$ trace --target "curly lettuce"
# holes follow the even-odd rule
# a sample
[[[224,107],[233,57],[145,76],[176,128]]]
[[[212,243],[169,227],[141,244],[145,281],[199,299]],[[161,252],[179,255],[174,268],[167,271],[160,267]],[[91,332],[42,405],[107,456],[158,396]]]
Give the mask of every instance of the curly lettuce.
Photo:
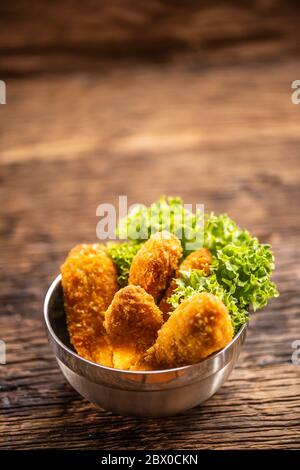
[[[247,309],[240,308],[236,299],[221,286],[218,281],[215,273],[207,277],[203,275],[202,270],[193,270],[189,271],[183,271],[180,278],[176,280],[178,286],[168,301],[175,310],[181,302],[181,301],[190,297],[195,293],[208,292],[213,294],[222,300],[228,309],[230,314],[235,333],[237,333],[239,330],[248,320],[249,313]]]
[[[213,255],[216,255],[217,250],[222,249],[229,244],[240,245],[244,244],[249,238],[249,234],[245,229],[240,229],[234,221],[226,214],[221,214],[217,216],[213,213],[205,216],[204,229],[204,246],[210,250]]]
[[[251,236],[248,231],[240,229],[227,215],[216,216],[212,213],[205,221],[204,245],[213,253],[212,274],[208,277],[204,277],[201,271],[193,270],[189,273],[181,273],[181,279],[177,281],[179,285],[170,299],[170,303],[175,309],[182,299],[187,298],[197,292],[207,291],[214,294],[223,300],[231,315],[235,331],[236,333],[247,320],[249,309],[255,311],[266,306],[268,300],[279,295],[275,284],[271,281],[270,277],[274,268],[274,257],[270,245],[260,244],[257,238]]]
[[[191,251],[189,248],[190,244],[198,245],[194,249],[203,245],[203,215],[201,211],[194,213],[187,209],[180,197],[170,197],[162,196],[159,200],[155,202],[148,207],[141,205],[134,207],[120,223],[117,232],[118,238],[127,239],[136,242],[145,242],[154,233],[158,231],[166,230],[177,236],[180,239],[185,257]]]
[[[254,311],[264,307],[270,298],[279,296],[275,283],[271,281],[270,277],[274,268],[274,259],[270,245],[262,244],[246,230],[240,228],[227,214],[216,215],[212,213],[203,217],[203,213],[193,213],[186,208],[181,198],[163,196],[149,207],[141,206],[135,206],[120,223],[117,232],[118,238],[127,238],[126,242],[109,244],[108,248],[110,255],[117,266],[119,283],[121,287],[127,285],[129,272],[133,258],[141,246],[151,235],[157,231],[167,230],[175,234],[181,241],[185,258],[190,252],[188,244],[196,240],[211,251],[213,258],[210,276],[206,277],[198,270],[183,272],[177,280],[178,286],[169,301],[173,309],[183,300],[198,292],[208,292],[212,293],[221,299],[227,307],[231,316],[235,333],[247,322],[250,309]]]
[[[112,243],[114,242],[108,244],[108,251],[117,268],[118,276],[118,282],[121,288],[128,284],[128,279],[130,267],[132,262],[133,258],[140,248],[142,244],[140,243],[129,242],[119,243]]]

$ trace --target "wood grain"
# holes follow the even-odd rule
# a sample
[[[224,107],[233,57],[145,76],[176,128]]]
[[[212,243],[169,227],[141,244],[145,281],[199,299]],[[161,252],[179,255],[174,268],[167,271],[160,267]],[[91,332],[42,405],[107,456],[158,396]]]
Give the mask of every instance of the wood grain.
[[[1,296],[0,337],[7,343],[7,365],[0,365],[0,449],[67,448],[72,449],[179,449],[300,448],[300,366],[291,364],[292,342],[300,338],[299,291],[300,269],[299,212],[300,184],[300,107],[291,103],[291,82],[300,76],[299,60],[292,55],[257,61],[211,64],[178,59],[164,64],[115,62],[102,72],[97,69],[83,67],[71,73],[60,70],[27,75],[20,79],[12,75],[7,81],[7,105],[0,107],[1,132],[0,193],[1,198],[0,243]],[[98,410],[75,393],[63,379],[47,341],[42,318],[42,303],[45,292],[70,247],[76,243],[96,241],[96,207],[102,202],[118,203],[118,195],[127,194],[130,202],[150,203],[162,193],[179,194],[192,203],[204,203],[207,211],[226,212],[263,241],[272,243],[278,264],[274,277],[282,294],[262,312],[253,315],[248,336],[237,367],[221,390],[204,405],[172,418],[140,420],[117,416]],[[22,38],[17,34],[11,47],[17,47]]]
[[[192,66],[199,62],[214,65],[226,62],[247,63],[251,60],[270,58],[299,53],[300,45],[299,19],[297,2],[290,0],[261,0],[241,2],[237,0],[188,0],[182,1],[150,0],[139,2],[135,0],[102,0],[98,2],[91,0],[80,1],[66,0],[44,0],[42,3],[30,0],[20,0],[16,2],[2,2],[0,6],[0,72],[3,77],[35,75],[40,73],[67,72],[92,69],[102,72],[106,70],[108,62],[129,63],[127,61],[153,63],[163,63],[181,58],[189,61]]]

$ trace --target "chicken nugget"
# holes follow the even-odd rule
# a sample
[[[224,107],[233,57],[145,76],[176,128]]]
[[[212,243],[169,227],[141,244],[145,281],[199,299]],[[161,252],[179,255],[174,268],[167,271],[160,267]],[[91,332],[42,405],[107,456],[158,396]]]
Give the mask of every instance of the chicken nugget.
[[[201,248],[189,254],[185,259],[179,266],[179,271],[188,271],[194,269],[202,270],[206,276],[210,274],[210,266],[212,262],[212,256],[210,251],[206,248]]]
[[[99,244],[83,244],[75,247],[71,250],[65,262],[61,267],[62,281],[64,296],[64,303],[67,320],[67,325],[71,342],[79,355],[89,360],[105,365],[111,365],[112,351],[103,324],[105,312],[112,300],[115,293],[118,289],[117,274],[116,269],[104,246]]]
[[[212,294],[204,293],[195,294],[181,303],[164,324],[158,333],[158,337],[155,343],[147,352],[145,356],[146,362],[151,363],[154,368],[172,368],[196,363],[226,346],[231,341],[234,332],[231,319],[227,309],[221,300]]]
[[[162,313],[156,305],[152,296],[139,286],[128,285],[116,293],[112,302],[106,312],[104,325],[113,348],[113,367],[120,369],[129,369],[134,367],[138,363],[145,352],[156,340],[158,331],[163,324]]]
[[[134,257],[130,268],[129,277],[129,284],[138,285],[144,288],[146,292],[152,295],[155,301],[157,301],[168,285],[178,268],[179,262],[182,255],[182,249],[181,244],[176,236],[166,231],[158,232],[151,236],[149,240],[143,245]]]
[[[192,253],[186,257],[184,261],[180,265],[176,277],[177,279],[180,275],[180,271],[189,271],[193,269],[203,270],[204,275],[209,275],[210,271],[210,266],[212,262],[212,256],[210,251],[205,248],[201,248]],[[165,320],[167,320],[167,316],[171,310],[171,306],[168,302],[168,300],[172,295],[178,286],[175,280],[172,280],[164,296],[160,302],[159,306],[161,310],[164,314]]]

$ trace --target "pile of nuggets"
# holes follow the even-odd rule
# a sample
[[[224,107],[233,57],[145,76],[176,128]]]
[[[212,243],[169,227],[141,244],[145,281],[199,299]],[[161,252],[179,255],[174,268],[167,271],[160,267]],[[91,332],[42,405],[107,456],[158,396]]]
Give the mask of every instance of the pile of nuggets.
[[[176,280],[182,270],[201,269],[204,275],[210,275],[211,254],[207,249],[203,248],[193,252],[180,264],[182,257],[182,248],[179,239],[168,231],[154,233],[142,246],[134,257],[130,268],[128,285],[120,290],[117,279],[117,270],[104,245],[98,244],[83,244],[73,248],[61,268],[65,310],[70,340],[78,354],[84,358],[102,365],[125,370],[161,370],[196,363],[227,345],[233,337],[233,327],[229,313],[222,301],[215,296],[205,292],[195,294],[182,302],[174,311],[170,311],[170,306],[167,300],[177,286]]]

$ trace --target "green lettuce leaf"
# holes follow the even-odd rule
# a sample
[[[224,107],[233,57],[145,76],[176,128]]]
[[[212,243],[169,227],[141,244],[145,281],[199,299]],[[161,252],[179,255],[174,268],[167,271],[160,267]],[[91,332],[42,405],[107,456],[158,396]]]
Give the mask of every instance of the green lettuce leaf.
[[[129,241],[131,242],[118,243],[112,242],[107,245],[109,253],[117,268],[118,274],[118,281],[120,286],[123,287],[128,284],[128,279],[130,267],[132,262],[133,258],[140,248],[142,244],[140,243],[136,243]]]
[[[248,231],[240,229],[227,215],[216,216],[212,214],[205,219],[204,245],[213,253],[212,274],[206,278],[201,271],[193,270],[189,273],[181,273],[181,277],[178,282],[179,286],[169,301],[174,309],[182,299],[187,298],[197,292],[207,291],[214,294],[223,300],[231,315],[235,331],[236,333],[248,318],[248,313],[250,309],[255,311],[267,305],[268,300],[279,295],[275,284],[269,279],[274,268],[274,257],[270,245],[260,244],[257,238],[251,236]]]
[[[215,274],[214,273],[208,277],[204,276],[202,270],[192,270],[190,271],[183,271],[180,278],[176,280],[178,287],[168,301],[175,310],[181,302],[181,301],[190,297],[195,293],[208,292],[213,294],[222,300],[228,309],[230,314],[234,329],[235,334],[248,321],[248,309],[242,308],[239,306],[237,300],[220,285]]]
[[[183,248],[184,256],[190,253],[188,243],[196,243],[199,247],[203,245],[203,215],[201,211],[193,213],[184,207],[182,199],[178,197],[170,197],[162,196],[159,200],[147,207],[140,205],[132,209],[125,218],[121,221],[117,230],[117,235],[122,239],[128,239],[135,242],[144,242],[150,238],[151,234],[159,231],[166,230],[177,236],[180,240]]]

